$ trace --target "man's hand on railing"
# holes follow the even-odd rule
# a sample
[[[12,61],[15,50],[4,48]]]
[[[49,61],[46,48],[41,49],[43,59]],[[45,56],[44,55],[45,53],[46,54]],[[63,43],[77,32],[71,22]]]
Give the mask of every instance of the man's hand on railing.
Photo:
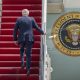
[[[46,35],[46,32],[44,32],[44,35]]]

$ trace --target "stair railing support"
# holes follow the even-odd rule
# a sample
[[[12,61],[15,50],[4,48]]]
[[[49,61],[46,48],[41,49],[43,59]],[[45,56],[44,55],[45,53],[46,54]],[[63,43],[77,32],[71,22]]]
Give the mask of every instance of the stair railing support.
[[[40,80],[51,80],[51,73],[53,70],[51,66],[51,59],[47,51],[47,46],[46,39],[46,35],[42,35],[44,36],[41,36],[41,53],[40,58],[41,56],[40,61]],[[47,21],[46,23],[47,19],[46,20],[47,16],[47,0],[42,0],[42,28],[46,34],[46,25]]]

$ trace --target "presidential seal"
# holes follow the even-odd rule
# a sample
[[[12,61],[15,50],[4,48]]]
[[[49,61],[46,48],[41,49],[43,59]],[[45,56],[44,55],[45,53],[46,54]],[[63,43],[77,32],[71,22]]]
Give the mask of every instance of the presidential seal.
[[[52,31],[51,36],[53,36],[52,40],[54,43],[56,47],[57,48],[63,53],[67,55],[74,56],[80,56],[80,13],[78,12],[72,12],[68,13],[60,17],[55,23],[52,28]]]

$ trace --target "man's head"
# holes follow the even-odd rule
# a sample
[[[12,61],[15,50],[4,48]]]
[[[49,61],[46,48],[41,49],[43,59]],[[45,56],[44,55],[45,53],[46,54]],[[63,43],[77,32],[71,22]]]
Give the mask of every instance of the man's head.
[[[28,16],[29,14],[29,10],[27,9],[23,9],[22,12],[22,16]]]

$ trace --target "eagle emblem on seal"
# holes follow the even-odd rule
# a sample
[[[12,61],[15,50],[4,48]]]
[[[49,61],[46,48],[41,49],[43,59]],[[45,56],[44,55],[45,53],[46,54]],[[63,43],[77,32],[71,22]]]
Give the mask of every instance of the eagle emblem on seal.
[[[76,24],[72,24],[67,27],[66,28],[66,29],[68,36],[65,37],[66,42],[73,43],[71,44],[75,46],[79,44],[80,40],[80,25]]]

